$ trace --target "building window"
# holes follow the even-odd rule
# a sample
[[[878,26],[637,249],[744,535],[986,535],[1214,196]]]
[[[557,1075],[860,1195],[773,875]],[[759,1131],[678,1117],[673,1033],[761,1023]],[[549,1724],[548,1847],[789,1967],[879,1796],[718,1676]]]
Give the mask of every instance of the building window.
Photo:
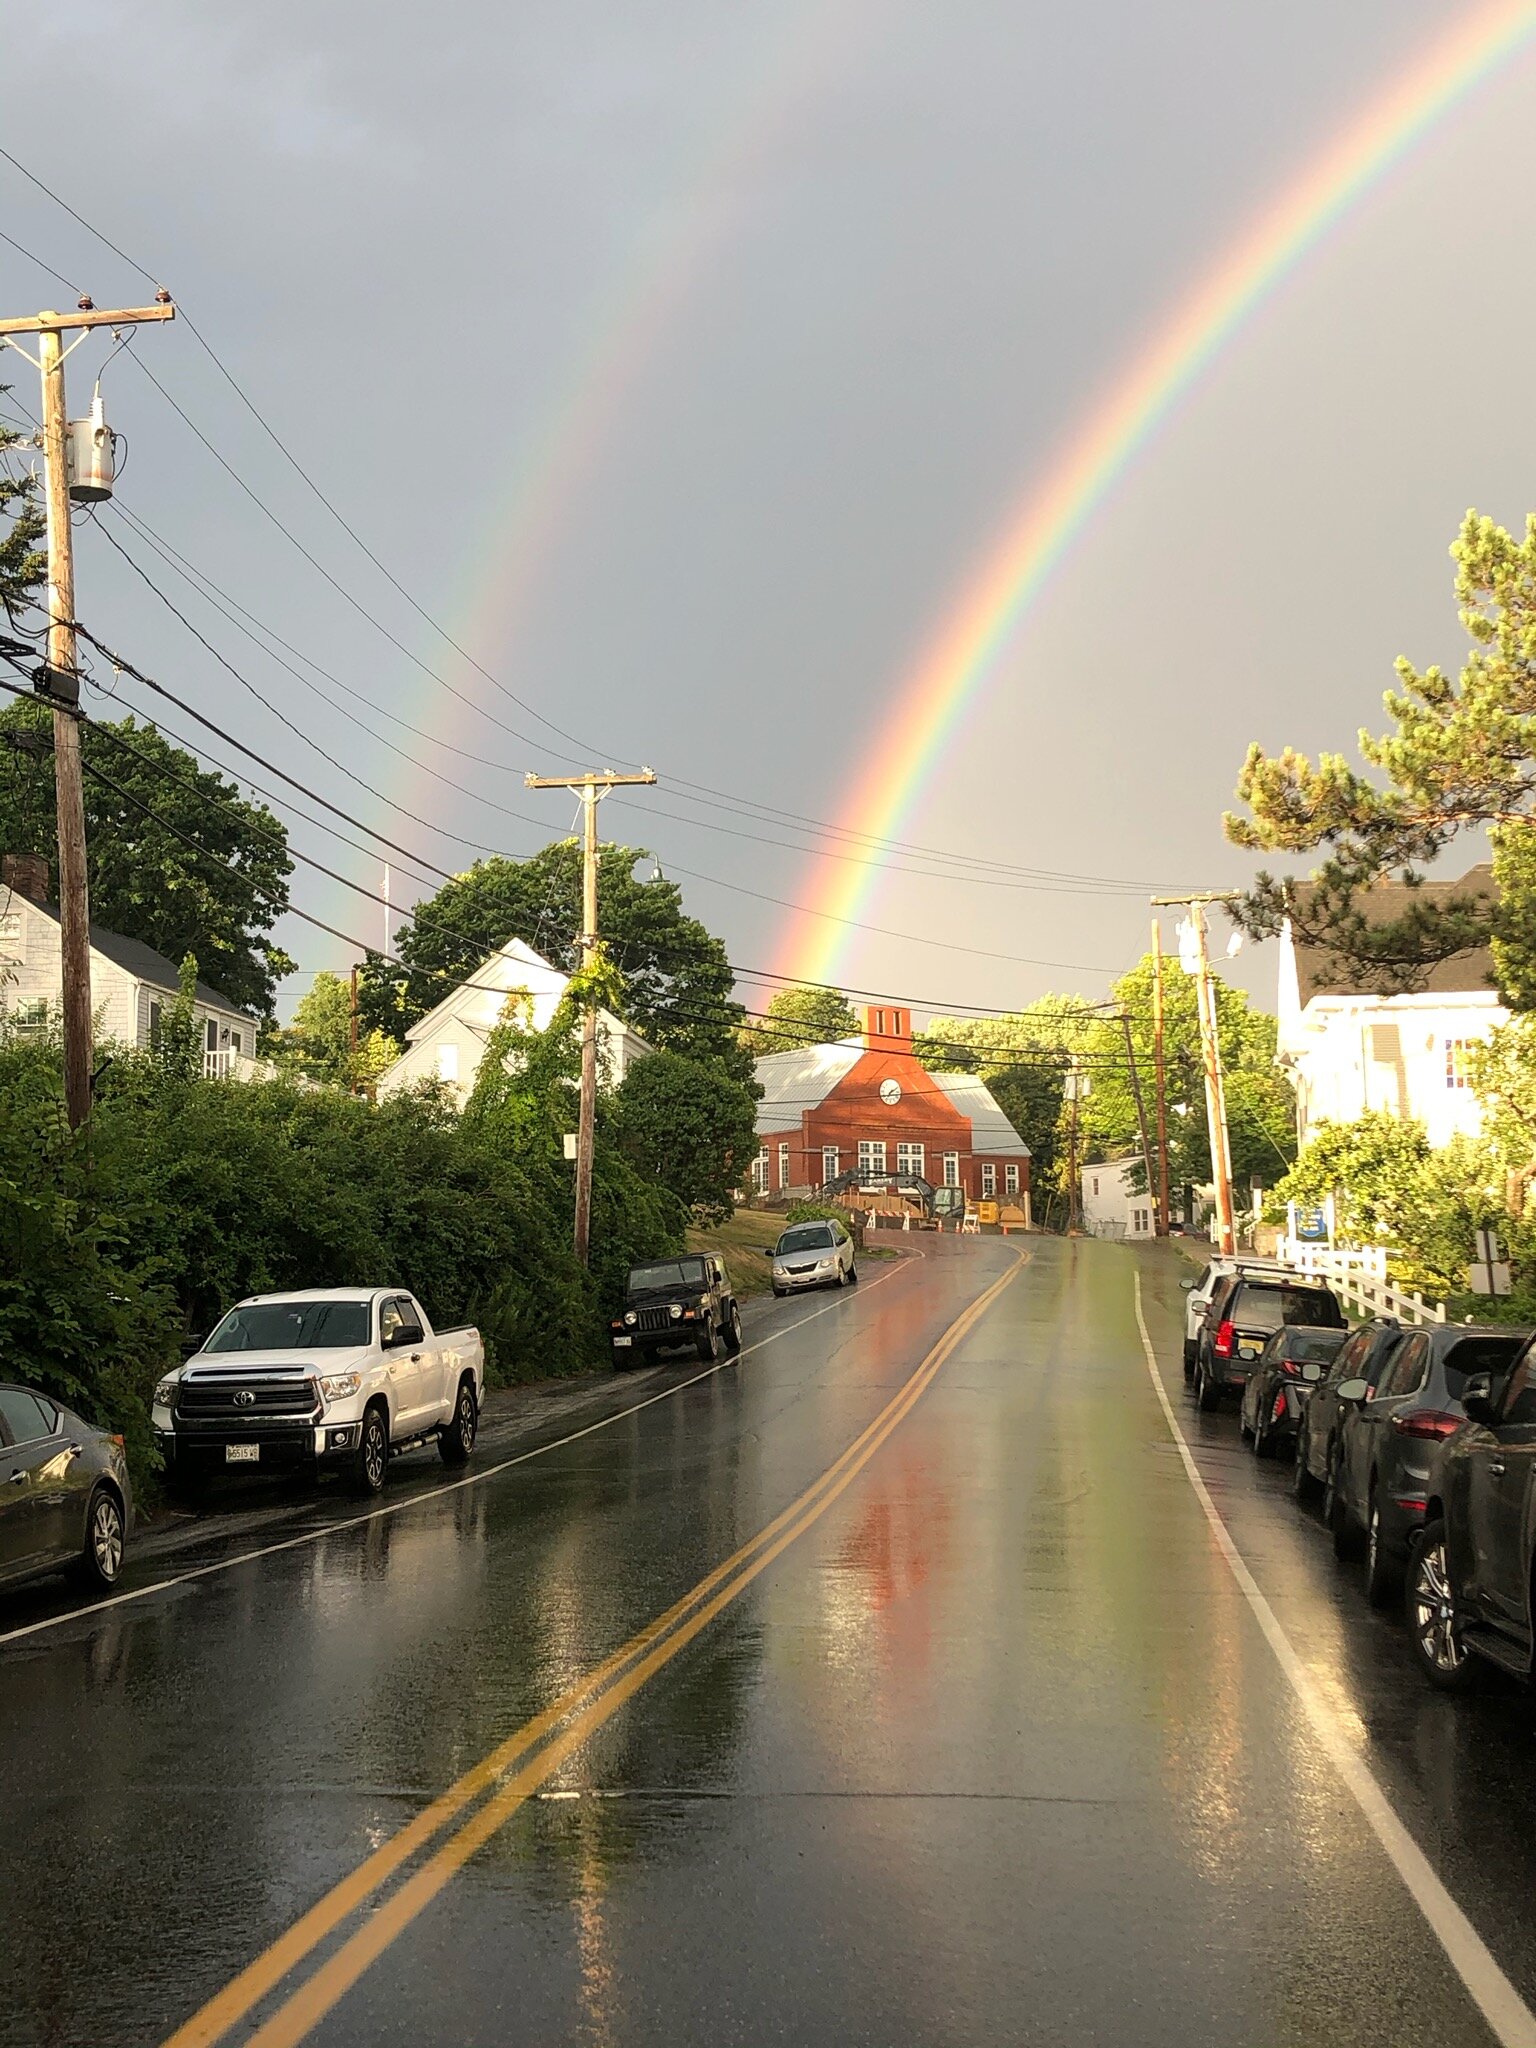
[[[1465,1039],[1446,1039],[1445,1044],[1445,1082],[1448,1089],[1467,1089],[1470,1085],[1469,1058],[1473,1042]]]
[[[769,1186],[769,1155],[766,1147],[761,1147],[753,1165],[752,1173],[754,1186],[758,1194],[766,1196]]]
[[[948,1152],[943,1155],[943,1184],[947,1187],[960,1187],[960,1155],[956,1152]]]
[[[875,1141],[861,1140],[858,1146],[858,1162],[861,1175],[867,1176],[886,1173],[886,1143],[882,1140]]]
[[[1094,1176],[1092,1182],[1092,1192],[1095,1197],[1099,1194],[1099,1176]]]
[[[981,1191],[983,1198],[992,1199],[996,1194],[996,1167],[994,1163],[986,1162],[981,1165]]]
[[[1020,1185],[1020,1171],[1017,1164],[1008,1164],[1005,1168],[1005,1191],[1010,1194],[1018,1194]]]
[[[897,1171],[904,1175],[923,1176],[925,1168],[925,1146],[922,1142],[899,1141],[897,1147]]]
[[[822,1151],[822,1180],[825,1187],[837,1178],[840,1170],[840,1156],[837,1146],[823,1146]]]
[[[12,1026],[17,1032],[36,1033],[46,1029],[48,1021],[48,1005],[45,998],[24,999],[14,1005],[10,1013]]]
[[[455,1043],[449,1042],[438,1045],[436,1058],[438,1078],[447,1083],[457,1083],[459,1076],[459,1046]]]
[[[790,1146],[786,1143],[781,1143],[778,1148],[778,1184],[781,1191],[789,1187],[790,1163]]]

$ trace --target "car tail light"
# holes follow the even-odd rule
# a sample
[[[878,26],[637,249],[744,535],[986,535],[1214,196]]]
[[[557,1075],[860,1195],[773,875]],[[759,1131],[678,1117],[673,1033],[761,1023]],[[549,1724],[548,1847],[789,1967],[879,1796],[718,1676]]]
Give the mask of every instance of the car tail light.
[[[1272,1421],[1278,1423],[1284,1419],[1287,1405],[1284,1390],[1276,1394],[1272,1411]]]
[[[1231,1357],[1235,1336],[1235,1325],[1229,1320],[1224,1320],[1219,1325],[1213,1341],[1213,1350],[1217,1356],[1225,1359]]]
[[[1427,1409],[1416,1409],[1395,1414],[1390,1419],[1392,1429],[1402,1435],[1419,1439],[1442,1440],[1455,1433],[1463,1418],[1446,1412]]]
[[[119,1451],[125,1451],[125,1436],[119,1433],[112,1433],[109,1440],[116,1446]]]
[[[1283,1376],[1293,1378],[1301,1377],[1301,1361],[1293,1358],[1285,1358],[1278,1361],[1278,1370]]]

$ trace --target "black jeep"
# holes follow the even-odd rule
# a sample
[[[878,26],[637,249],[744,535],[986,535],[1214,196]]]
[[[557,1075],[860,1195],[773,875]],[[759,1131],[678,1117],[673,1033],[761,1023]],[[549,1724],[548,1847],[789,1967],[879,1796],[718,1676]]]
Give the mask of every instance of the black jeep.
[[[634,1364],[638,1353],[652,1356],[664,1349],[692,1345],[701,1361],[712,1362],[718,1357],[721,1344],[732,1355],[742,1348],[741,1316],[722,1258],[707,1253],[654,1262],[631,1269],[627,1277],[623,1310],[609,1325],[615,1366]]]

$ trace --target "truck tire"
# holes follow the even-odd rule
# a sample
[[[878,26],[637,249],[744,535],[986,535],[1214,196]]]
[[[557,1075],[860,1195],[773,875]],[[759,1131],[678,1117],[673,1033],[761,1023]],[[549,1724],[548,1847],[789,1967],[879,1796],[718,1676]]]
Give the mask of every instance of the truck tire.
[[[739,1306],[733,1301],[722,1334],[726,1350],[732,1355],[740,1354],[742,1346],[742,1326]]]
[[[453,1418],[439,1430],[438,1445],[440,1456],[445,1465],[456,1467],[467,1463],[473,1451],[478,1429],[478,1407],[472,1375],[466,1374],[460,1381],[456,1396]]]
[[[389,1452],[389,1430],[387,1412],[382,1402],[374,1401],[366,1410],[362,1421],[358,1447],[352,1458],[351,1475],[353,1490],[364,1496],[374,1496],[382,1491],[386,1480]]]
[[[712,1363],[717,1360],[719,1347],[713,1324],[706,1322],[698,1332],[696,1342],[697,1354],[701,1362]]]

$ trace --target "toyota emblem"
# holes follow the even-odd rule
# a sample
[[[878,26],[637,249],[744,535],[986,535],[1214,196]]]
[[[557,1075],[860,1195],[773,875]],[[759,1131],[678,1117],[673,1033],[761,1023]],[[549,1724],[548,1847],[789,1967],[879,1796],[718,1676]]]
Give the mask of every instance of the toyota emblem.
[[[235,1392],[233,1396],[234,1404],[243,1407],[249,1407],[255,1403],[255,1394],[251,1390],[243,1389]]]

